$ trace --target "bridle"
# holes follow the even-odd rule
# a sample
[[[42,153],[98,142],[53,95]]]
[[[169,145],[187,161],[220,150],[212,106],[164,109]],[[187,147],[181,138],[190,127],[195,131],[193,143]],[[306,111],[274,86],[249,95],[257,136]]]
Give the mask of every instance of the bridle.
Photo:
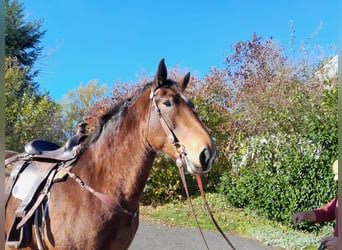
[[[173,144],[178,155],[176,159],[176,164],[178,168],[188,200],[198,228],[205,244],[208,250],[209,247],[206,241],[198,221],[195,213],[189,193],[186,181],[184,170],[184,166],[188,166],[188,159],[186,155],[185,147],[178,139],[175,134],[166,121],[157,103],[156,102],[154,97],[158,89],[152,90],[150,95],[150,99],[155,108],[158,117],[162,127],[168,138],[171,144]],[[214,217],[206,200],[202,182],[200,174],[195,174],[199,189],[200,189],[201,196],[210,217],[217,229],[230,247],[231,249],[235,250],[235,248],[219,226]]]
[[[163,116],[161,111],[159,107],[154,98],[156,93],[159,89],[158,87],[155,91],[152,90],[150,95],[150,99],[155,108],[155,110],[156,112],[161,125],[169,140],[171,144],[173,144],[179,154],[177,161],[181,160],[181,156],[185,156],[186,155],[185,151],[185,147],[181,144],[170,126],[166,121],[164,116]]]

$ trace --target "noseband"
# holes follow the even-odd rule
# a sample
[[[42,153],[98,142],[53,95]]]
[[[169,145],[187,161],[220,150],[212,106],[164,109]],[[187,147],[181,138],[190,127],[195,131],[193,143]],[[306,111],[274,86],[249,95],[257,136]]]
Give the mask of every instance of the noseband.
[[[196,216],[192,203],[187,186],[186,181],[184,170],[184,166],[188,166],[188,158],[186,157],[185,146],[182,144],[180,142],[166,121],[161,111],[154,98],[155,95],[159,88],[155,90],[151,90],[150,99],[155,108],[158,117],[162,127],[168,138],[172,145],[173,144],[178,155],[176,159],[176,164],[179,169],[179,171],[183,184],[187,197],[195,219],[196,223],[207,249],[210,249],[206,241]],[[201,196],[210,217],[217,229],[220,233],[231,249],[235,250],[235,248],[219,226],[214,217],[210,209],[204,193],[203,187],[200,174],[196,174],[196,179],[200,190]]]

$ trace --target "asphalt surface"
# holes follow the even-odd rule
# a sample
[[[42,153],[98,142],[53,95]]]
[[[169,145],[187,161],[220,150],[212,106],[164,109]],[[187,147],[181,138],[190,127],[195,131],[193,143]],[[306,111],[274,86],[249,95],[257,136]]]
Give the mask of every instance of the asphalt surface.
[[[165,226],[146,221],[140,219],[140,224],[134,240],[129,249],[133,250],[196,250],[207,249],[198,229],[192,228],[182,228]],[[275,250],[276,248],[265,245],[255,240],[247,238],[243,238],[235,235],[226,234],[229,239],[237,250]],[[230,249],[229,245],[224,240],[220,233],[217,231],[203,231],[204,236],[208,244],[210,250],[217,250]]]

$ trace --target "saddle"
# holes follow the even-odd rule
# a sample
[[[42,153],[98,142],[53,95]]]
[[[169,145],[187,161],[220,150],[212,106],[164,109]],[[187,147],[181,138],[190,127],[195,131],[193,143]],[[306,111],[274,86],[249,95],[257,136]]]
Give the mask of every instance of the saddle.
[[[60,148],[57,144],[44,140],[34,140],[25,145],[25,152],[11,157],[5,161],[5,167],[12,165],[12,169],[5,188],[5,201],[6,207],[11,194],[22,202],[17,209],[9,232],[6,239],[6,243],[9,247],[18,248],[22,248],[28,246],[32,240],[32,225],[34,225],[35,233],[39,249],[44,249],[42,241],[43,237],[44,220],[49,199],[49,191],[53,184],[67,179],[67,172],[73,166],[80,156],[83,142],[88,135],[78,135],[76,134],[68,140],[64,146]]]

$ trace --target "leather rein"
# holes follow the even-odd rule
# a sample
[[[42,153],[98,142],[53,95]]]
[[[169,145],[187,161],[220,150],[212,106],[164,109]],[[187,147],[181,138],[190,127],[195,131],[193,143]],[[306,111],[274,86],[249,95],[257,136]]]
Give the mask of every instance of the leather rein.
[[[172,130],[165,120],[160,109],[155,101],[154,97],[156,91],[151,91],[150,98],[156,109],[157,114],[162,127],[164,131],[168,137],[170,141],[175,147],[176,150],[179,154],[176,160],[176,164],[178,168],[189,203],[197,225],[203,240],[208,250],[209,248],[196,216],[192,202],[189,193],[186,181],[184,170],[184,166],[187,166],[188,159],[186,156],[185,147],[181,144]],[[231,249],[235,250],[236,248],[234,246],[219,226],[215,219],[206,199],[200,174],[196,174],[196,178],[201,195],[203,201],[212,221],[217,229],[220,233]]]

